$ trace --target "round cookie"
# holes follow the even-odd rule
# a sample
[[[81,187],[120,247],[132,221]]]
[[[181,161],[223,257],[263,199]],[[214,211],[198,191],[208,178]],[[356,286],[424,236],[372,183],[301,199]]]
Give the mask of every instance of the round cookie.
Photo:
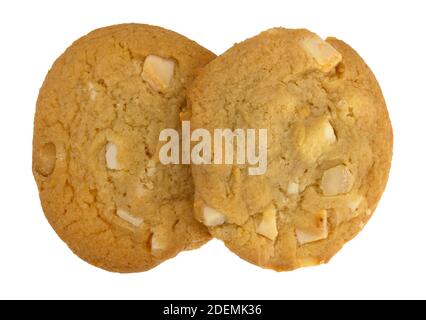
[[[180,128],[180,114],[186,105],[185,92],[201,68],[214,58],[214,54],[192,41],[174,32],[157,27],[137,24],[124,24],[95,30],[77,41],[60,56],[48,74],[40,91],[35,118],[33,149],[33,172],[39,189],[42,206],[48,220],[58,234],[79,257],[96,266],[115,272],[130,272],[145,271],[174,256],[182,250],[197,248],[210,239],[209,231],[193,218],[193,185],[189,166],[163,165],[158,161],[159,135],[162,128]]]
[[[206,128],[212,135],[215,128],[256,129],[257,142],[260,136],[259,129],[267,129],[267,169],[264,174],[250,175],[248,169],[257,166],[248,164],[232,164],[192,165],[195,188],[195,214],[197,219],[207,225],[213,236],[224,241],[227,247],[242,258],[256,265],[281,271],[325,263],[364,227],[376,207],[386,184],[391,163],[393,139],[391,125],[383,96],[374,75],[358,54],[344,42],[331,38],[324,41],[310,31],[275,28],[234,46],[207,66],[193,83],[188,95],[188,102],[192,109],[191,129]]]

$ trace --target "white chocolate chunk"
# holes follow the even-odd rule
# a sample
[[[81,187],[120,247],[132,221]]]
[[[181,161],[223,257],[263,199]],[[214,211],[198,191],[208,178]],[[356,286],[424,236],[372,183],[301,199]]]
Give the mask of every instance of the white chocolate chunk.
[[[151,160],[148,161],[147,166],[142,169],[139,176],[140,181],[139,182],[136,187],[136,193],[139,198],[143,197],[149,194],[154,188],[154,182],[149,178],[151,178],[155,175],[156,171],[156,165],[155,161],[151,159]]]
[[[349,105],[348,101],[346,99],[343,99],[339,100],[336,104],[337,109],[342,112],[348,112],[350,106]]]
[[[147,196],[154,188],[154,184],[150,181],[146,181],[148,182],[140,182],[137,184],[136,191],[136,195],[140,198]]]
[[[93,83],[91,82],[88,83],[88,88],[90,99],[90,100],[95,101],[97,96],[97,92]]]
[[[348,117],[353,117],[353,109],[349,103],[346,99],[340,99],[336,104],[336,106],[338,113],[339,118],[347,120]]]
[[[336,65],[342,61],[342,55],[331,45],[316,35],[310,37],[303,40],[302,44],[307,53],[314,59],[319,66],[321,71],[328,72],[332,70]]]
[[[329,169],[324,172],[321,183],[321,188],[324,195],[329,196],[333,196],[348,193],[351,189],[353,185],[354,179],[353,175],[348,168],[344,165],[339,165]]]
[[[337,139],[336,138],[334,130],[328,119],[324,118],[319,118],[310,125],[307,129],[307,140],[313,140],[313,144],[322,145],[329,145],[335,143]]]
[[[209,227],[221,225],[225,222],[225,215],[218,211],[208,206],[204,206],[203,212],[204,224]]]
[[[361,204],[364,200],[364,197],[360,195],[356,195],[348,202],[348,206],[351,210],[353,212],[357,211]]]
[[[316,119],[307,126],[305,130],[305,136],[301,145],[301,149],[303,153],[307,158],[311,160],[315,160],[322,154],[326,151],[328,147],[335,143],[337,140],[333,127],[327,118],[322,117]]]
[[[164,249],[164,245],[163,244],[158,238],[154,233],[151,239],[151,250],[154,251],[158,251]]]
[[[162,92],[170,86],[174,73],[175,63],[172,59],[167,59],[153,55],[150,55],[146,57],[143,67],[142,77],[155,91]]]
[[[119,166],[117,158],[118,153],[118,149],[115,143],[111,142],[107,142],[105,150],[105,155],[106,165],[108,169],[113,170],[118,170],[119,168]]]
[[[51,175],[55,169],[57,157],[59,159],[57,154],[56,147],[54,143],[50,142],[50,143],[45,144],[39,149],[34,158],[35,162],[35,169],[41,176],[47,177]]]
[[[307,257],[299,258],[298,261],[299,266],[302,267],[310,267],[319,265],[324,263],[325,262],[320,260],[316,257],[309,257],[309,256]]]
[[[335,134],[334,129],[330,123],[329,121],[324,121],[322,129],[323,130],[322,135],[324,140],[331,144],[335,143],[337,139],[336,138]]]
[[[155,161],[151,159],[151,160],[148,161],[146,171],[148,177],[153,177],[155,175],[156,171],[156,166]]]
[[[273,241],[275,240],[278,234],[278,232],[276,222],[276,208],[272,205],[271,205],[263,212],[262,221],[257,227],[256,231],[259,235],[260,234]]]
[[[278,192],[276,196],[276,203],[278,208],[282,208],[286,206],[287,206],[289,200],[285,194],[281,192]]]
[[[117,211],[117,215],[122,219],[126,221],[136,227],[139,227],[144,221],[142,217],[138,217],[133,215],[127,211],[123,209],[118,209]]]
[[[297,240],[300,245],[317,241],[328,238],[327,210],[321,210],[312,216],[312,224],[309,228],[303,229],[296,229],[296,234]]]
[[[291,195],[295,195],[299,194],[299,184],[295,182],[291,181],[290,181],[287,188],[287,194]]]
[[[147,196],[149,194],[149,190],[142,184],[138,184],[136,188],[136,194],[138,198],[141,198]]]

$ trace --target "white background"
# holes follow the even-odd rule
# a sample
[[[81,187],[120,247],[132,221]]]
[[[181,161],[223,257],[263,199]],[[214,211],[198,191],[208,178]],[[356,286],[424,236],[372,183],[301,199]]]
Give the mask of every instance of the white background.
[[[0,1],[0,216],[0,298],[112,298],[171,299],[210,298],[214,299],[379,298],[426,298],[426,151],[425,135],[426,129],[426,92],[425,1],[265,1],[133,1],[75,1]],[[146,273],[129,275],[112,274],[92,267],[74,256],[58,238],[43,216],[31,170],[31,157],[33,118],[38,90],[53,61],[76,39],[95,28],[123,22],[149,23],[172,29],[189,37],[218,54],[237,42],[273,26],[305,27],[324,37],[332,35],[348,42],[363,56],[375,73],[382,87],[393,123],[395,139],[393,166],[388,187],[372,220],[358,237],[347,245],[328,265],[285,273],[264,270],[243,261],[231,253],[218,241],[212,241],[200,250],[184,253]]]

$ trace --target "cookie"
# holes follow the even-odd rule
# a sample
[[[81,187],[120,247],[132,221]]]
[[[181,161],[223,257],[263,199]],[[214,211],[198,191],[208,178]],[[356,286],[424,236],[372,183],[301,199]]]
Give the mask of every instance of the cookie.
[[[189,166],[163,165],[158,160],[159,134],[163,128],[180,128],[180,114],[186,104],[185,93],[189,84],[203,66],[216,56],[196,43],[174,32],[157,27],[138,24],[124,24],[95,30],[77,41],[60,56],[48,74],[40,91],[36,107],[33,149],[33,172],[39,189],[42,206],[48,220],[57,233],[78,256],[97,267],[116,272],[134,272],[147,270],[185,250],[199,247],[210,239],[207,229],[193,218],[193,185]]]
[[[192,84],[187,101],[192,108],[191,129],[206,128],[212,136],[216,128],[242,129],[244,133],[253,128],[260,138],[260,129],[267,129],[267,165],[264,174],[250,174],[250,164],[233,161],[229,164],[192,165],[195,188],[195,217],[208,227],[213,236],[224,241],[227,247],[242,258],[261,267],[282,271],[325,263],[362,229],[372,215],[385,188],[391,163],[393,138],[391,125],[383,96],[374,75],[362,59],[350,46],[334,38],[323,40],[309,31],[277,28],[267,31],[234,46],[207,66]],[[234,139],[234,152],[237,144]]]

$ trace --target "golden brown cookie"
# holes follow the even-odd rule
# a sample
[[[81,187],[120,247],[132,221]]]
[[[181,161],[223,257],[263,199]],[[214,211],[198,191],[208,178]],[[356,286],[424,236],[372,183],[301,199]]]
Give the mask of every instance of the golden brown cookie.
[[[188,98],[192,110],[191,129],[206,128],[212,134],[215,128],[244,129],[267,129],[267,169],[265,174],[249,175],[250,164],[192,165],[195,187],[195,215],[198,220],[208,226],[213,236],[222,240],[234,252],[251,263],[280,271],[325,263],[347,242],[357,235],[374,212],[386,184],[390,167],[393,141],[391,125],[383,96],[374,75],[358,54],[345,43],[334,38],[323,40],[307,30],[293,30],[277,28],[269,30],[234,46],[207,66],[193,83]]]
[[[133,272],[147,270],[174,256],[182,250],[197,248],[209,240],[210,236],[205,227],[196,222],[192,215],[193,199],[193,187],[189,166],[164,166],[158,161],[159,133],[163,128],[180,128],[179,115],[185,105],[185,91],[201,68],[214,58],[213,54],[196,43],[174,32],[157,27],[137,24],[125,24],[95,30],[77,41],[55,62],[40,91],[35,118],[33,150],[33,171],[40,193],[41,202],[47,218],[57,233],[79,257],[96,266],[115,272]]]

